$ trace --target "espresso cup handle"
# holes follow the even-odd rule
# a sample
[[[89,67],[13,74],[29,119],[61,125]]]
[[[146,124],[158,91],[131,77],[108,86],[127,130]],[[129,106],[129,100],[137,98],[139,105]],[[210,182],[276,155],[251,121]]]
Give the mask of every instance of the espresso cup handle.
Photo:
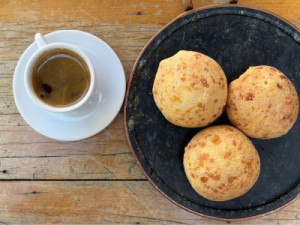
[[[37,33],[35,36],[35,42],[37,43],[38,47],[39,48],[40,48],[48,44],[46,40],[42,34],[41,33]]]

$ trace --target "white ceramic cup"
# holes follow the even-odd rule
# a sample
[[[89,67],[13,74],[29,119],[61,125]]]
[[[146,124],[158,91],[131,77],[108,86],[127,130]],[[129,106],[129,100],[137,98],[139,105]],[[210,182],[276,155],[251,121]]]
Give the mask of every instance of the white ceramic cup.
[[[38,49],[34,53],[29,59],[26,65],[24,78],[25,86],[27,92],[30,98],[34,103],[38,107],[45,110],[56,113],[71,113],[76,112],[82,109],[83,105],[90,100],[95,89],[95,71],[92,62],[85,52],[78,47],[67,43],[59,43],[61,42],[53,43],[48,44],[44,37],[39,33],[35,34],[35,39]],[[69,106],[63,107],[58,107],[52,106],[42,101],[36,94],[33,87],[32,80],[32,75],[33,69],[41,55],[48,51],[52,50],[54,49],[66,49],[71,51],[79,55],[85,62],[88,67],[90,74],[90,85],[87,92],[84,97],[77,102]]]

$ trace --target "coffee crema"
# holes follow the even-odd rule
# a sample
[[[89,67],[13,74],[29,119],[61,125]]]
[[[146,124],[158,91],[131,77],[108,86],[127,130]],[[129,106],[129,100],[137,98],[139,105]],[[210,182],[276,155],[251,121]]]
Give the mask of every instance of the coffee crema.
[[[75,104],[83,98],[88,91],[90,84],[91,77],[90,76],[90,72],[86,63],[82,58],[82,57],[70,50],[66,49],[53,49],[40,56],[33,68],[32,77],[32,82],[34,90],[39,99],[49,105],[56,107],[67,107]]]

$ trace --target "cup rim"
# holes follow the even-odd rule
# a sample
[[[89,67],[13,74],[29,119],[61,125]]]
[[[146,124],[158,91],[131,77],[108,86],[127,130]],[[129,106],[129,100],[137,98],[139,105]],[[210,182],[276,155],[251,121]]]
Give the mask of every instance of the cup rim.
[[[37,49],[29,59],[25,67],[24,78],[25,88],[31,100],[39,107],[45,110],[56,113],[64,113],[73,111],[79,108],[87,102],[90,98],[94,90],[95,84],[96,75],[95,74],[95,70],[91,60],[83,50],[76,46],[68,43],[58,42],[53,43],[49,43],[42,47]],[[45,52],[54,49],[67,49],[77,54],[84,60],[88,67],[90,75],[90,84],[88,90],[83,97],[77,102],[71,105],[64,107],[58,107],[52,106],[46,103],[39,99],[33,89],[33,86],[31,81],[32,73],[33,66],[35,65],[37,59]]]

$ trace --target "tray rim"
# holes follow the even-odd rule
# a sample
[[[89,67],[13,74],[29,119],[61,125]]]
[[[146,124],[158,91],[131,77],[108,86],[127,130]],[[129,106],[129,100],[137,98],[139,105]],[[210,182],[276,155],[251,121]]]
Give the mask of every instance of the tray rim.
[[[182,205],[174,200],[161,190],[153,181],[148,175],[141,164],[133,148],[130,138],[127,123],[127,117],[126,119],[127,111],[127,107],[129,92],[134,75],[139,62],[142,56],[152,42],[156,37],[173,23],[179,19],[196,12],[208,9],[229,8],[242,8],[259,11],[268,14],[277,18],[286,23],[300,33],[300,29],[296,26],[286,19],[274,13],[267,10],[262,9],[243,5],[229,4],[219,4],[217,5],[213,5],[203,6],[198,8],[194,8],[179,15],[174,18],[166,24],[153,35],[148,41],[142,49],[138,55],[133,66],[128,82],[123,109],[123,118],[124,126],[126,137],[129,147],[136,162],[142,171],[146,178],[155,189],[164,197],[170,201],[177,206],[189,212],[205,218],[207,218],[222,221],[229,221],[236,222],[249,220],[261,218],[274,213],[284,208],[294,202],[300,198],[300,193],[298,193],[296,197],[283,205],[275,209],[265,213],[253,216],[238,218],[228,218],[216,217],[197,212]]]

